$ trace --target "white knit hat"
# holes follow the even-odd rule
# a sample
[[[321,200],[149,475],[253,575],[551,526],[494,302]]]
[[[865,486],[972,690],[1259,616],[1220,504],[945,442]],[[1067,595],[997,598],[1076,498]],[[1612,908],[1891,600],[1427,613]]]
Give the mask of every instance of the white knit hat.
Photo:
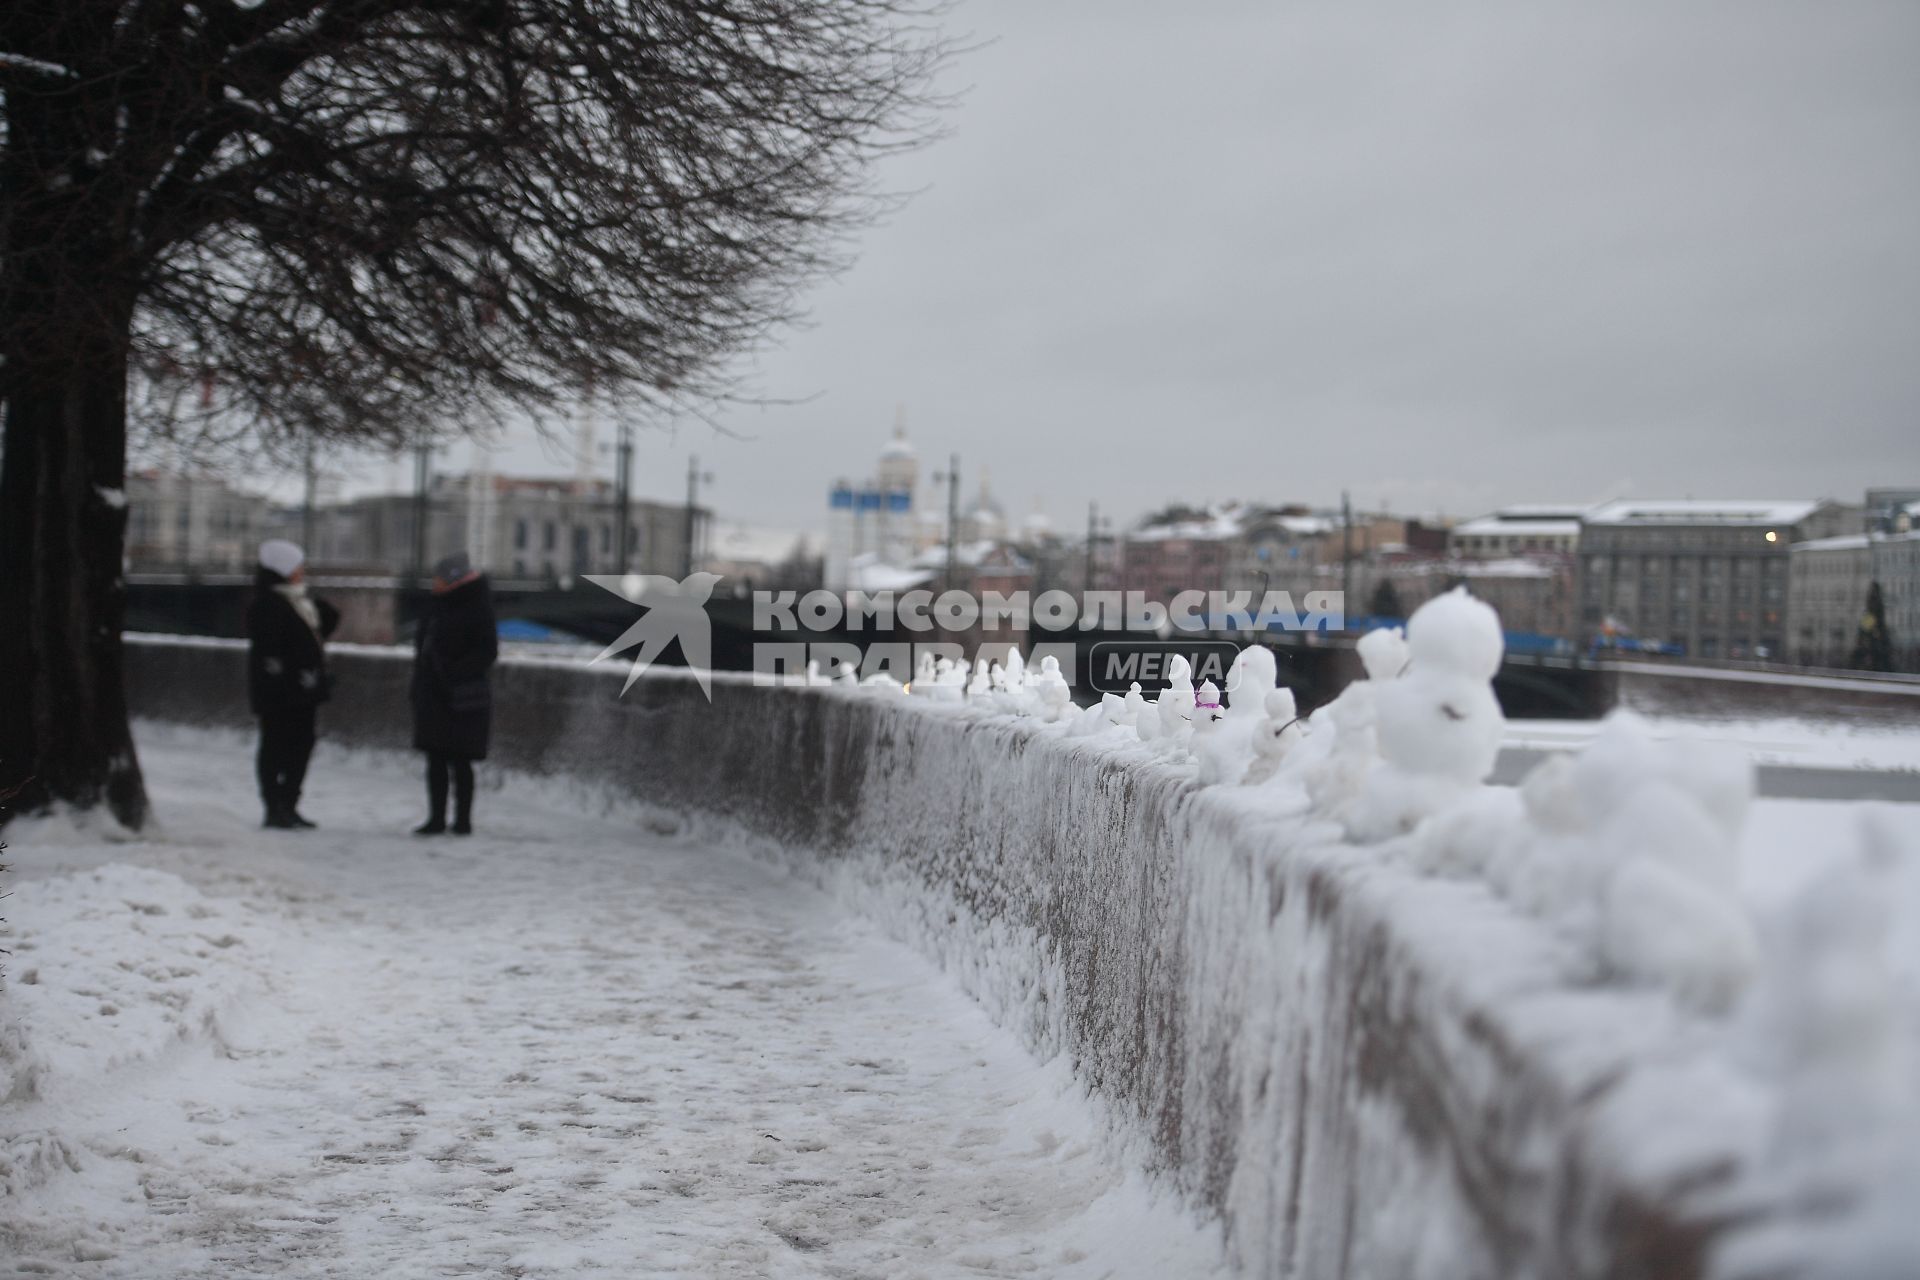
[[[287,540],[273,539],[261,543],[259,550],[259,564],[287,579],[304,564],[305,554],[299,546]]]

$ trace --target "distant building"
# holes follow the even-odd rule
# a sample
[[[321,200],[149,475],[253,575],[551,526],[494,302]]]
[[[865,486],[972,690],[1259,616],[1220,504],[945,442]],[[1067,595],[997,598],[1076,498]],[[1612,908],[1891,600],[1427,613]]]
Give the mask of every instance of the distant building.
[[[217,477],[150,470],[129,474],[125,483],[128,521],[125,548],[128,568],[135,571],[250,572],[256,564],[259,542],[274,534],[274,522],[267,498],[238,490]]]
[[[1627,500],[1600,505],[1583,514],[1578,535],[1578,627],[1582,641],[1613,633],[1667,641],[1698,658],[1785,657],[1789,634],[1787,588],[1791,546],[1856,531],[1861,509],[1827,501]]]
[[[686,506],[632,498],[628,505],[628,559],[620,566],[617,532],[618,505],[611,482],[517,477],[478,473],[435,475],[428,491],[426,540],[420,552],[428,564],[452,550],[465,549],[479,567],[501,578],[547,580],[592,573],[631,572],[681,578],[688,562],[688,514]],[[416,501],[412,494],[370,495],[316,509],[309,559],[327,569],[407,575],[414,569]],[[692,519],[695,563],[704,557],[710,512],[696,507]]]
[[[1586,508],[1542,505],[1515,505],[1457,524],[1448,531],[1447,549],[1454,557],[1487,560],[1496,560],[1537,553],[1574,554],[1578,548],[1581,520]]]
[[[1881,585],[1896,669],[1909,672],[1920,671],[1920,499],[1910,504],[1894,531],[1872,539],[1870,577]],[[1864,610],[1865,598],[1864,591],[1856,615]]]
[[[1863,522],[1864,532],[1884,534],[1906,532],[1915,526],[1915,516],[1920,514],[1920,488],[1875,488],[1865,491]]]
[[[820,556],[804,534],[729,521],[717,522],[711,531],[701,569],[720,575],[723,581],[717,589],[722,594],[764,589],[809,590],[820,586]]]
[[[1806,666],[1846,666],[1860,628],[1860,612],[1866,608],[1866,592],[1874,580],[1874,549],[1867,533],[1842,533],[1836,537],[1820,537],[1806,543],[1794,543],[1788,557],[1788,615],[1793,631],[1788,656]]]
[[[1388,550],[1355,567],[1353,595],[1346,610],[1351,618],[1371,615],[1382,586],[1390,586],[1403,618],[1433,597],[1460,585],[1495,609],[1505,632],[1569,640],[1573,637],[1574,558],[1562,553],[1538,553],[1494,560],[1429,555],[1406,550]]]
[[[825,587],[830,591],[882,589],[861,583],[887,578],[907,567],[924,541],[916,505],[919,470],[916,453],[906,438],[904,425],[896,424],[893,437],[882,450],[873,477],[857,482],[838,480],[830,487],[824,567]]]
[[[1241,558],[1239,544],[1243,534],[1243,509],[1229,506],[1204,510],[1176,507],[1144,520],[1124,536],[1119,574],[1121,589],[1164,604],[1186,590],[1225,590],[1231,565]]]
[[[1034,564],[1010,543],[989,538],[955,544],[954,548],[952,589],[968,592],[977,596],[990,591],[1005,595],[1034,589]],[[914,559],[912,570],[925,575],[921,585],[942,589],[946,587],[947,567],[945,546],[931,546]]]
[[[1873,576],[1873,541],[1865,534],[1849,534],[1793,544],[1789,558],[1788,615],[1791,627],[1790,658],[1806,665],[1846,667],[1855,642]]]
[[[1312,513],[1304,507],[1292,506],[1251,512],[1242,523],[1240,536],[1231,548],[1229,570],[1224,586],[1227,590],[1245,590],[1262,597],[1268,591],[1288,591],[1296,608],[1302,608],[1307,592],[1340,589],[1341,560],[1345,543],[1338,517]],[[1365,556],[1365,548],[1356,531],[1355,555]],[[1350,602],[1348,612],[1360,612]]]

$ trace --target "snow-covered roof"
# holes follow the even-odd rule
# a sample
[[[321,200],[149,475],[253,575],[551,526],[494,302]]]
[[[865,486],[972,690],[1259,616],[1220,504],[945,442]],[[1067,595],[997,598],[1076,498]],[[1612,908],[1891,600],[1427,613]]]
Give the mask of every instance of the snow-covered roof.
[[[777,564],[783,563],[806,544],[806,536],[800,532],[738,522],[718,522],[711,527],[708,537],[708,553],[711,558]]]
[[[1205,517],[1198,519],[1143,525],[1127,535],[1130,541],[1211,540],[1223,540],[1238,536],[1242,526],[1236,515],[1216,510]]]
[[[1564,571],[1563,564],[1548,560],[1514,557],[1488,560],[1454,559],[1431,559],[1396,562],[1387,577],[1427,577],[1438,576],[1466,578],[1549,578]]]
[[[1524,520],[1578,520],[1592,508],[1590,504],[1540,503],[1507,504],[1491,514],[1496,517]]]
[[[982,539],[956,544],[954,551],[955,566],[973,567],[981,563],[1003,543],[993,539]],[[941,544],[930,547],[918,554],[912,562],[914,567],[942,571],[947,563],[945,546]],[[1023,570],[1031,567],[1025,559],[1009,549],[1010,569]]]
[[[1695,524],[1763,526],[1796,524],[1812,514],[1823,504],[1819,500],[1711,499],[1686,499],[1682,500],[1622,500],[1603,504],[1589,511],[1583,520],[1589,525],[1660,524]]]
[[[1813,552],[1855,550],[1866,550],[1870,545],[1870,539],[1865,533],[1856,535],[1844,535],[1793,543],[1790,550],[1794,552]]]
[[[1293,533],[1305,535],[1317,535],[1331,532],[1338,527],[1338,521],[1330,517],[1322,516],[1280,516],[1269,521]]]
[[[1224,540],[1240,536],[1250,527],[1268,525],[1279,527],[1297,535],[1314,536],[1327,533],[1338,527],[1338,521],[1328,516],[1275,514],[1259,507],[1237,502],[1211,506],[1204,512],[1187,519],[1143,523],[1126,535],[1130,541],[1207,540]]]
[[[1550,578],[1559,571],[1555,565],[1541,560],[1520,558],[1508,558],[1480,561],[1455,561],[1451,569],[1466,578]]]
[[[847,589],[865,592],[904,591],[925,585],[933,579],[934,573],[916,568],[905,568],[880,561],[875,553],[868,553],[852,557],[847,566]]]
[[[1492,536],[1511,537],[1544,536],[1567,537],[1577,536],[1580,526],[1579,517],[1547,518],[1512,516],[1503,511],[1465,521],[1452,527],[1450,534],[1454,537]]]

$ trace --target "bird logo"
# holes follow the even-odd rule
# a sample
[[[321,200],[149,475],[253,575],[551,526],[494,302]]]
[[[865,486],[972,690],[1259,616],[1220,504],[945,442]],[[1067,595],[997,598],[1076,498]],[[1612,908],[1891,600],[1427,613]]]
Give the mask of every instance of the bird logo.
[[[706,697],[711,701],[711,622],[704,608],[721,576],[697,571],[678,581],[661,575],[584,575],[589,582],[646,608],[646,612],[589,663],[597,663],[631,647],[638,646],[622,691],[623,696],[674,639],[678,639],[686,662]]]

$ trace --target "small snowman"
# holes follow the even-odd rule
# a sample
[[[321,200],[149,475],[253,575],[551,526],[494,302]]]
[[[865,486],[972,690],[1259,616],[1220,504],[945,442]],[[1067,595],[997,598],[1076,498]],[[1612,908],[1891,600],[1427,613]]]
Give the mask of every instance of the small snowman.
[[[1253,645],[1242,650],[1229,670],[1227,691],[1231,701],[1209,739],[1208,748],[1213,761],[1202,758],[1201,781],[1239,782],[1254,758],[1254,741],[1265,721],[1265,697],[1276,688],[1277,672],[1274,654],[1263,646]]]
[[[1191,666],[1182,655],[1174,655],[1168,665],[1168,688],[1161,693],[1155,704],[1159,720],[1160,737],[1172,739],[1184,748],[1191,737],[1197,695],[1191,679]]]
[[[962,701],[964,694],[964,669],[952,659],[942,656],[937,659],[931,679],[925,686],[925,695],[936,701],[949,702]],[[917,695],[923,691],[920,680],[916,679],[913,690]]]
[[[1504,653],[1504,639],[1496,612],[1460,587],[1422,604],[1409,621],[1399,678],[1382,683],[1375,697],[1375,719],[1382,758],[1410,774],[1443,777],[1477,785],[1491,773],[1504,729],[1504,717],[1490,685]]]
[[[1408,664],[1410,651],[1406,636],[1400,628],[1378,628],[1363,635],[1355,646],[1368,679],[1378,681],[1394,679],[1402,673]]]
[[[1052,722],[1065,718],[1072,706],[1072,688],[1061,671],[1057,657],[1049,654],[1042,657],[1040,670],[1031,683],[1032,691],[1037,695],[1039,716],[1047,722]]]
[[[1480,786],[1492,771],[1504,731],[1504,717],[1490,685],[1503,657],[1504,639],[1496,612],[1458,587],[1424,603],[1409,620],[1402,663],[1391,642],[1377,642],[1372,658],[1385,670],[1397,665],[1397,678],[1379,680],[1373,695],[1374,735],[1380,759],[1372,765],[1346,825],[1356,839],[1378,839],[1410,830],[1418,821]]]
[[[1218,688],[1209,678],[1203,682],[1196,694],[1191,748],[1199,763],[1198,781],[1203,785],[1237,784],[1249,764],[1250,746],[1246,738],[1228,734],[1228,714],[1221,704]]]
[[[969,701],[988,698],[992,690],[991,665],[986,655],[978,655],[973,665],[970,679],[966,682],[965,692]]]
[[[1263,706],[1264,714],[1251,740],[1253,758],[1240,780],[1247,785],[1263,783],[1277,774],[1289,751],[1304,735],[1304,729],[1296,710],[1296,702],[1291,689],[1275,688],[1266,693]]]
[[[1255,722],[1263,720],[1266,715],[1265,702],[1267,695],[1277,688],[1277,665],[1273,652],[1257,643],[1242,650],[1229,670],[1227,687],[1230,703],[1227,709],[1227,718],[1230,722],[1240,720]]]

